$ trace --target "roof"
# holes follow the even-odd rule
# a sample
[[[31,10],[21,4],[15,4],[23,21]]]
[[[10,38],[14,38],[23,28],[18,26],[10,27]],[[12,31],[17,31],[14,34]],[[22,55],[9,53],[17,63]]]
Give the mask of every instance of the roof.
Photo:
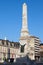
[[[9,46],[10,43],[10,47],[12,47],[19,48],[20,44],[19,42],[15,42],[7,40],[0,39],[1,42],[0,45],[4,46],[2,45],[6,46]],[[6,45],[5,44],[6,41]]]
[[[40,46],[43,46],[43,43],[41,43]]]
[[[38,37],[34,36],[30,36],[31,38],[35,38],[40,39]]]

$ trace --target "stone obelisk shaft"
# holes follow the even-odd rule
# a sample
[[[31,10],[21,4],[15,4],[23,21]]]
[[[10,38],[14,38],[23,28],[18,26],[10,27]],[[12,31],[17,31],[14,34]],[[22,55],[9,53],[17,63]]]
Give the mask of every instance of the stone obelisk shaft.
[[[22,18],[22,27],[21,32],[21,36],[28,36],[28,28],[27,17],[27,6],[25,2],[23,5],[23,7]]]

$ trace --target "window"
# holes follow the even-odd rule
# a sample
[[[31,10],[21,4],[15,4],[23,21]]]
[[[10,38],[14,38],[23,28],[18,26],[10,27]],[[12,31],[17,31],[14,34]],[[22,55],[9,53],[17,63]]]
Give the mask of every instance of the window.
[[[10,49],[8,49],[8,58],[10,58]]]
[[[15,43],[14,46],[15,48]]]
[[[2,45],[4,45],[4,42],[2,40]]]
[[[34,50],[34,47],[30,47],[30,50]]]
[[[21,52],[24,52],[24,47],[25,46],[21,45]]]
[[[12,43],[10,43],[10,46],[12,46]]]
[[[8,46],[8,42],[6,42],[7,47]]]

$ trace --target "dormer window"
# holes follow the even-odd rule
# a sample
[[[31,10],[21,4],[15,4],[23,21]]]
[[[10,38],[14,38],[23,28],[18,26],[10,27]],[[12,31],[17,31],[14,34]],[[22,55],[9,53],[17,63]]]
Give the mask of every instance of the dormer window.
[[[4,45],[4,41],[2,41],[2,45]]]
[[[14,46],[15,48],[15,43]]]
[[[12,46],[12,43],[10,43],[10,46]]]
[[[6,42],[7,47],[8,46],[8,42]]]

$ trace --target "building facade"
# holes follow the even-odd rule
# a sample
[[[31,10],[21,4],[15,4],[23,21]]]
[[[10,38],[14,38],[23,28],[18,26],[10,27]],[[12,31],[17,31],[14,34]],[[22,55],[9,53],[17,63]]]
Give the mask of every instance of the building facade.
[[[14,58],[15,59],[14,62],[16,59],[18,50],[19,50],[20,43],[18,42],[11,42],[8,40],[4,40],[0,39],[0,62],[3,62],[5,58],[8,59],[6,58],[10,59],[8,58]]]
[[[40,61],[43,62],[43,43],[41,43],[40,46]]]

